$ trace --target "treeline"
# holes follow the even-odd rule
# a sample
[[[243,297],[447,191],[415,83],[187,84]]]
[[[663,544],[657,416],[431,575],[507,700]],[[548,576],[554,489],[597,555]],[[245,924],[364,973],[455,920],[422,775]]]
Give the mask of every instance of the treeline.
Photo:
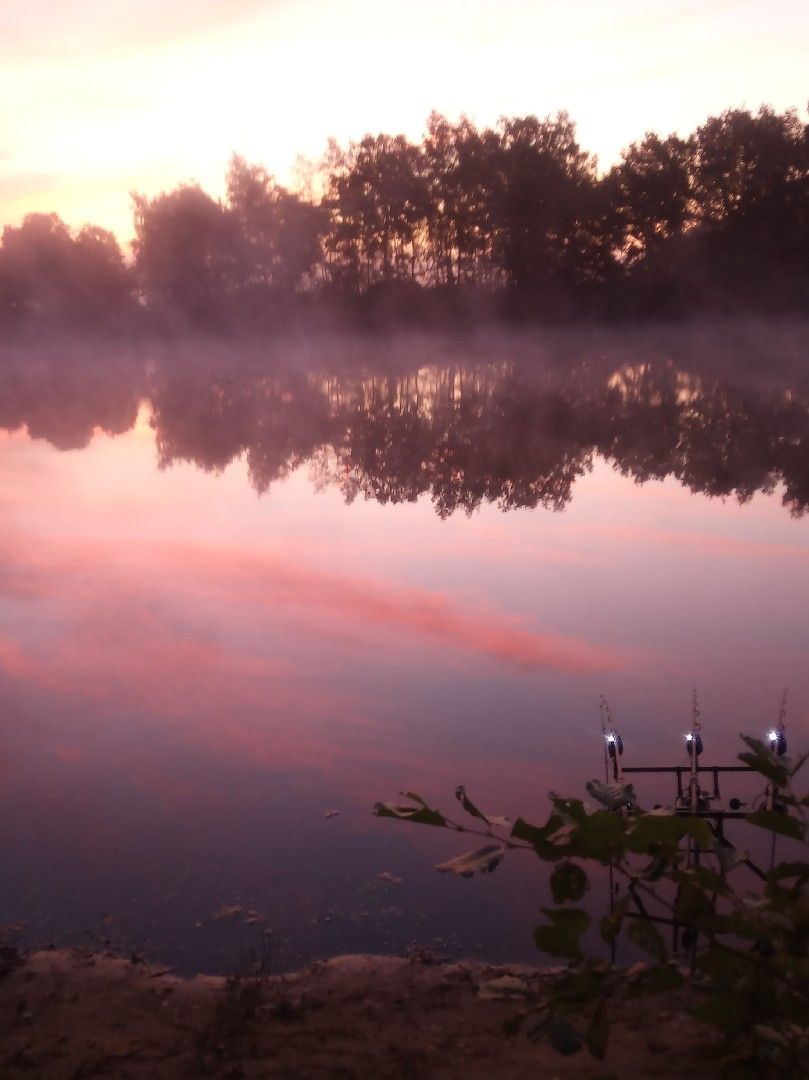
[[[43,324],[264,329],[297,318],[369,320],[391,316],[429,321],[453,317],[624,318],[735,311],[792,312],[805,310],[809,299],[809,128],[796,114],[763,107],[755,114],[738,108],[710,118],[687,138],[649,133],[625,150],[618,165],[599,176],[594,157],[579,147],[574,123],[563,113],[549,118],[503,118],[495,128],[480,129],[465,118],[454,124],[434,112],[420,144],[382,133],[342,147],[332,140],[305,193],[282,188],[264,168],[234,155],[228,168],[226,198],[218,200],[188,183],[151,199],[135,194],[133,259],[126,260],[113,234],[89,225],[74,235],[56,215],[30,214],[19,227],[5,227],[0,248],[0,321],[7,325]]]

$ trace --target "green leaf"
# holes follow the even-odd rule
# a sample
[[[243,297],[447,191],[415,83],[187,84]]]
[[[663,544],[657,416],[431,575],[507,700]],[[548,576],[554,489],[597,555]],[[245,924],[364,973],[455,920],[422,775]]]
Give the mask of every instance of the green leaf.
[[[620,932],[623,920],[629,907],[631,897],[627,894],[615,903],[612,911],[603,917],[600,922],[600,931],[602,939],[610,945],[617,937]]]
[[[586,816],[574,826],[570,834],[569,845],[570,854],[592,859],[605,864],[609,863],[624,837],[627,827],[626,820],[613,812],[604,810]]]
[[[557,909],[544,907],[539,910],[555,925],[579,936],[587,930],[591,923],[591,917],[586,911],[580,908],[569,908]]]
[[[550,925],[538,926],[534,933],[535,942],[540,950],[555,956],[572,957],[581,956],[580,936],[587,930],[591,921],[590,917],[584,910],[575,908],[563,909],[553,909],[541,908],[542,911],[550,921]]]
[[[675,901],[675,911],[677,919],[688,925],[696,925],[700,919],[713,917],[715,913],[714,906],[704,889],[696,882],[691,879],[680,884]]]
[[[552,1016],[548,1036],[549,1043],[561,1056],[570,1056],[580,1051],[584,1045],[584,1039],[560,1013],[554,1012]]]
[[[787,759],[788,763],[787,766],[790,777],[795,776],[800,770],[809,758],[809,751],[806,751],[793,760],[791,759]]]
[[[752,753],[742,753],[738,755],[740,760],[747,764],[754,770],[779,786],[785,786],[789,778],[789,773],[782,759],[778,758],[763,741],[747,736],[742,736],[742,740],[750,747]]]
[[[493,872],[502,860],[505,854],[505,848],[500,845],[487,845],[479,849],[462,854],[436,866],[437,870],[450,873],[467,878],[477,873]]]
[[[550,955],[560,957],[573,958],[581,956],[581,948],[577,938],[554,927],[546,925],[537,927],[534,932],[534,940],[538,949]]]
[[[704,849],[713,849],[715,841],[707,822],[699,818],[674,814],[664,815],[650,813],[639,815],[633,819],[626,843],[629,850],[638,853],[649,853],[656,845],[667,844],[677,844],[684,836],[689,835]]]
[[[746,816],[746,821],[769,831],[802,841],[805,837],[805,827],[803,823],[795,818],[774,810],[763,809],[754,812]]]
[[[565,849],[563,845],[555,843],[552,838],[564,827],[564,820],[557,814],[551,814],[545,826],[539,827],[529,824],[521,818],[517,819],[511,830],[511,838],[529,843],[543,861],[555,861],[563,857]]]
[[[568,799],[560,797],[553,792],[549,792],[549,797],[556,811],[562,818],[565,823],[570,824],[579,823],[588,817],[582,801],[577,799]]]
[[[744,994],[734,987],[733,989],[720,989],[714,992],[708,999],[701,1002],[698,1014],[700,1020],[716,1025],[728,1035],[740,1034],[748,1028],[750,1023],[747,1004]]]
[[[559,904],[572,900],[580,900],[589,887],[589,881],[586,873],[581,867],[569,861],[565,861],[556,865],[550,877],[550,886],[554,902]]]
[[[601,995],[605,974],[608,969],[605,965],[604,970],[598,970],[591,964],[585,967],[563,972],[554,977],[550,992],[554,1006],[564,1011],[570,1011],[580,1014],[583,1006],[592,1002]]]
[[[547,1036],[552,1022],[553,1013],[548,1003],[544,1003],[539,1008],[526,1032],[528,1038],[535,1042]]]
[[[414,807],[410,806],[397,806],[393,804],[377,802],[374,807],[374,815],[381,817],[385,817],[408,821],[415,823],[440,827],[447,827],[447,820],[437,811],[425,806]]]
[[[746,850],[739,851],[734,845],[726,841],[716,843],[715,852],[719,862],[720,867],[723,873],[727,874],[738,866],[743,864],[749,856]]]
[[[793,862],[791,863],[779,863],[769,873],[770,878],[777,881],[786,880],[796,880],[804,883],[809,882],[809,863],[801,862]]]
[[[632,918],[627,931],[627,935],[634,943],[661,963],[668,959],[668,950],[662,935],[655,925],[648,918]]]
[[[640,876],[644,881],[655,882],[660,880],[675,864],[678,857],[678,850],[675,845],[674,850],[656,854],[642,870]]]
[[[708,919],[702,920],[708,929],[714,929],[711,925],[712,921],[716,923],[716,929],[722,933],[726,933],[755,942],[764,946],[769,946],[773,944],[773,934],[774,928],[769,919],[758,917],[755,911],[749,914],[739,912],[726,915],[716,916],[714,920]]]
[[[463,785],[458,785],[455,792],[455,797],[461,804],[466,812],[471,816],[480,819],[486,824],[490,824],[489,818],[480,811],[471,801],[467,796]]]
[[[591,1055],[599,1060],[603,1060],[607,1049],[609,1033],[609,1025],[605,1013],[603,1001],[595,1011],[585,1034],[585,1042]]]
[[[742,952],[724,948],[718,944],[712,944],[704,951],[699,953],[696,958],[697,970],[717,985],[731,986],[743,978],[749,976],[756,962],[754,954],[747,955]]]
[[[609,810],[616,810],[628,806],[634,806],[637,802],[635,793],[632,784],[605,784],[595,779],[586,782],[586,789],[593,799]]]
[[[423,807],[428,808],[428,805],[422,797],[416,793],[411,791],[399,792],[404,797],[410,799]]]
[[[673,964],[665,963],[650,967],[631,980],[627,988],[626,997],[631,998],[644,997],[678,988],[683,982],[683,976]]]
[[[727,882],[716,872],[704,866],[695,866],[676,871],[671,877],[674,881],[721,895],[729,895],[732,891]]]

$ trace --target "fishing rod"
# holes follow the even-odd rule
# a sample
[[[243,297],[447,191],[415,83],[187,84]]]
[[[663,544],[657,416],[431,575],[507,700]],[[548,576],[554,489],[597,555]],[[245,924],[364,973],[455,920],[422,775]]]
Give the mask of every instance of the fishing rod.
[[[788,695],[788,688],[784,687],[777,722],[774,728],[769,731],[768,739],[771,752],[779,757],[785,756],[787,749],[787,743],[785,730],[786,724],[786,710]],[[778,786],[774,783],[770,783],[767,790],[767,806],[769,810],[776,809],[777,805]],[[775,862],[777,835],[773,830],[771,842],[770,863],[770,870],[774,868]]]
[[[602,694],[601,699],[602,732],[604,738],[605,760],[605,781],[609,784],[609,776],[608,759],[612,761],[613,781],[617,784],[623,784],[623,777],[620,759],[623,755],[624,750],[622,738],[615,728],[611,710],[606,700]],[[609,724],[609,730],[605,725],[605,714]]]
[[[623,782],[620,759],[623,754],[623,741],[615,729],[613,718],[609,705],[605,697],[601,694],[599,704],[603,739],[604,757],[605,784],[609,785],[609,760],[613,761],[613,774],[615,782],[619,784]],[[617,887],[614,878],[614,865],[611,857],[608,868],[609,880],[610,904],[610,914],[614,913],[614,906]],[[611,964],[616,962],[617,943],[614,937],[610,942]],[[609,729],[606,725],[609,720]]]
[[[659,766],[623,766],[624,742],[616,728],[610,708],[604,695],[599,700],[605,776],[605,783],[624,784],[624,774],[674,774],[677,786],[673,814],[706,818],[706,823],[716,839],[716,849],[732,851],[733,847],[725,838],[724,825],[727,820],[745,820],[750,810],[743,801],[735,797],[729,800],[727,809],[720,807],[720,774],[754,772],[749,765],[703,765],[700,760],[704,750],[702,717],[697,692],[692,690],[690,729],[685,733],[686,764]],[[787,693],[784,689],[777,721],[766,736],[771,752],[780,757],[787,753],[786,714]],[[628,916],[666,924],[672,928],[672,947],[677,952],[682,926],[677,920],[649,912],[635,893],[630,889],[637,911],[626,912]],[[697,867],[703,853],[696,838],[688,834],[683,838],[686,845],[686,866]],[[745,852],[737,859],[761,879],[766,880],[767,875]],[[778,810],[778,785],[769,784],[765,793],[768,808]],[[697,935],[690,935],[681,942],[688,951],[693,965],[696,957]],[[615,897],[614,868],[611,861],[609,867],[610,893],[610,912],[614,910]],[[712,790],[703,790],[699,785],[704,774],[710,774],[713,781]],[[774,866],[776,837],[774,833],[770,869]],[[724,875],[724,860],[720,858],[719,875]],[[625,814],[628,808],[622,805],[615,812]],[[615,941],[611,945],[612,960],[615,961]]]

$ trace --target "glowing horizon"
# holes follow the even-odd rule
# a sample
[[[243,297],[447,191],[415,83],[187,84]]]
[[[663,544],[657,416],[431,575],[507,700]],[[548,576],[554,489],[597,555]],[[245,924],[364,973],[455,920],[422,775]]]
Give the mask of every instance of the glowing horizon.
[[[131,190],[152,196],[185,181],[197,181],[214,196],[223,194],[225,166],[233,150],[267,166],[283,184],[294,182],[296,155],[318,160],[331,136],[343,143],[374,130],[420,138],[432,108],[456,120],[463,112],[479,125],[493,125],[500,115],[552,114],[565,109],[577,124],[580,143],[608,169],[623,148],[649,130],[687,134],[711,115],[732,107],[804,108],[806,96],[803,48],[809,29],[809,10],[791,0],[776,2],[764,15],[757,3],[716,3],[708,9],[689,0],[666,12],[629,0],[601,4],[588,0],[565,6],[510,0],[495,5],[481,0],[374,4],[353,0],[338,5],[321,0],[198,0],[194,5],[122,2],[111,11],[98,0],[80,0],[69,9],[53,0],[42,0],[35,12],[17,3],[0,16],[0,93],[17,108],[8,111],[0,142],[0,226],[18,224],[26,213],[55,211],[74,229],[89,222],[113,229],[123,242],[132,237]]]

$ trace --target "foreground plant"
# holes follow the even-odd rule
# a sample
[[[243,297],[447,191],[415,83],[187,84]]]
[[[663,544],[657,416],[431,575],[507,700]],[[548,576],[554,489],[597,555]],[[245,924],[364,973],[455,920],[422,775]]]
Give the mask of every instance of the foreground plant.
[[[804,1075],[809,1049],[809,868],[806,858],[809,794],[796,791],[796,777],[809,756],[781,757],[758,739],[743,737],[748,749],[738,757],[769,784],[768,808],[747,814],[748,823],[789,841],[795,857],[773,865],[751,891],[750,860],[715,832],[708,818],[667,810],[642,811],[631,785],[608,785],[591,780],[586,787],[595,805],[550,794],[551,814],[542,826],[483,813],[459,785],[455,797],[474,825],[452,820],[411,791],[403,794],[408,804],[377,803],[376,815],[483,836],[488,843],[440,864],[436,869],[466,877],[493,871],[511,850],[529,851],[553,866],[549,881],[554,907],[541,908],[544,920],[533,932],[539,950],[568,961],[566,973],[551,982],[548,998],[531,1014],[519,1018],[533,1038],[547,1038],[564,1055],[586,1048],[599,1059],[605,1055],[608,1037],[607,1001],[624,996],[645,996],[687,984],[699,996],[699,1018],[717,1025],[726,1035],[725,1051],[733,1052],[732,1075]],[[591,885],[587,868],[602,865],[625,887],[599,925],[601,939],[612,947],[622,933],[652,958],[650,965],[626,970],[586,955],[582,943],[593,919],[579,904]],[[677,934],[688,964],[667,943],[658,925],[668,925]]]

